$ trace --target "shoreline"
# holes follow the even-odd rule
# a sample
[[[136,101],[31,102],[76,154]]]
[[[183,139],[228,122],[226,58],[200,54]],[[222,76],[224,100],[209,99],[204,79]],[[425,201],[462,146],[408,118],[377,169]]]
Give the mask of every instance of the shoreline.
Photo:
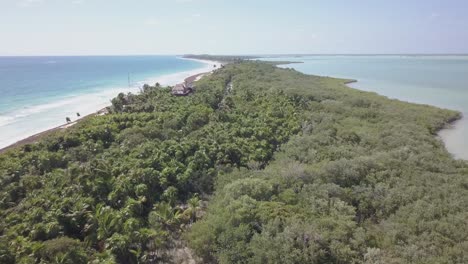
[[[90,114],[89,114],[82,117],[72,122],[48,129],[18,141],[12,144],[2,148],[0,148],[0,154],[2,154],[12,149],[28,144],[33,144],[37,142],[39,140],[58,131],[61,131],[75,125],[89,117],[103,115],[99,113],[102,113],[103,111],[107,111],[107,107],[106,107],[94,113]]]
[[[458,110],[452,110],[458,112],[459,114],[458,116],[450,120],[443,126],[438,129],[435,135],[438,139],[442,141],[447,152],[455,159],[468,160],[466,157],[463,157],[463,154],[456,151],[457,142],[452,142],[452,138],[455,138],[450,134],[455,134],[460,132],[461,127],[464,123],[468,123],[468,119],[464,113]],[[370,92],[376,93],[372,91],[361,89],[357,86],[357,87],[351,86],[354,84],[358,85],[358,80],[348,80],[344,82],[345,86],[352,89],[356,89],[361,91]],[[394,98],[384,95],[377,93],[378,94],[386,97],[390,99],[393,99],[408,103],[414,104],[427,105],[441,109],[443,108],[441,107],[429,104],[417,102],[413,102],[409,100],[405,100]]]
[[[207,74],[220,67],[221,63],[217,61],[213,61],[179,57],[178,58],[180,59],[197,61],[206,64],[206,66],[197,70],[182,72],[160,76],[159,78],[150,78],[139,83],[141,86],[146,83],[158,82],[158,79],[166,79],[165,83],[161,84],[164,86],[175,86],[174,80],[178,79],[177,83],[184,82],[193,82],[198,80]],[[110,104],[90,114],[87,114],[71,122],[50,128],[26,137],[4,147],[0,147],[0,155],[12,149],[28,144],[32,144],[49,135],[58,131],[62,131],[73,126],[79,122],[93,116],[97,116],[105,114]],[[460,115],[447,123],[437,131],[436,136],[443,142],[446,149],[455,159],[464,159],[461,154],[456,152],[454,147],[448,147],[456,144],[451,141],[451,134],[455,134],[459,132],[456,126],[460,126],[467,122],[468,125],[468,120],[464,114],[460,112]],[[363,91],[368,91],[350,85],[358,84],[358,80],[352,79],[347,79],[342,83],[346,86],[352,89],[357,89]],[[185,74],[191,74],[187,77],[181,77],[183,79],[177,78]],[[420,103],[402,100],[404,102],[420,104]],[[217,65],[210,70],[207,66]],[[168,84],[167,80],[171,80]],[[453,150],[449,152],[449,148]],[[393,98],[399,100],[401,99]]]
[[[180,59],[197,61],[206,65],[198,69],[165,75],[158,77],[149,78],[138,83],[141,87],[144,84],[155,83],[159,80],[163,79],[162,86],[172,86],[179,82],[188,81],[192,82],[196,81],[213,70],[219,68],[220,62],[214,61],[203,60],[178,57]],[[110,105],[103,107],[94,112],[87,114],[76,119],[72,122],[49,128],[42,131],[26,137],[6,146],[0,148],[0,155],[12,149],[28,144],[32,144],[47,136],[56,132],[65,130],[68,128],[73,126],[89,117],[103,115],[107,110]],[[209,66],[217,65],[210,69]],[[113,95],[117,97],[117,94]],[[113,98],[109,98],[110,101]]]
[[[362,91],[376,93],[387,98],[409,103],[433,106],[438,108],[451,110],[459,112],[459,116],[449,121],[437,130],[435,136],[441,140],[447,152],[455,159],[464,160],[468,160],[468,154],[463,150],[463,146],[468,146],[468,142],[464,141],[460,142],[459,140],[464,138],[463,132],[468,130],[468,112],[464,111],[460,109],[454,109],[449,107],[432,104],[408,99],[392,97],[386,95],[369,89],[364,89],[363,87],[359,87],[359,80],[350,79],[341,77],[323,76],[324,77],[331,77],[345,80],[344,85],[350,88],[355,89]]]
[[[467,129],[465,128],[468,127],[468,115],[462,112],[460,112],[459,118],[450,121],[443,127],[437,132],[437,135],[443,143],[448,152],[451,154],[454,159],[468,160],[468,157],[462,152],[463,147],[460,149],[460,142],[455,139],[463,138],[463,129]],[[467,144],[461,143],[462,146]]]

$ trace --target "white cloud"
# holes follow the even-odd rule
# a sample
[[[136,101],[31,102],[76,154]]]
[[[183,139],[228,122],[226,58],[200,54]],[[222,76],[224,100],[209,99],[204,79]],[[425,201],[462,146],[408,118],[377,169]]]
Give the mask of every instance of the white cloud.
[[[18,5],[21,7],[28,7],[44,3],[44,0],[23,0],[21,1],[20,1]]]
[[[441,15],[438,13],[432,13],[430,16],[431,19],[436,19],[440,17]]]
[[[158,19],[154,18],[147,18],[144,22],[145,25],[152,26],[156,26],[160,24],[160,21]]]
[[[29,7],[36,6],[42,4],[43,4],[47,1],[45,0],[21,0],[18,2],[18,6],[23,7]],[[70,3],[76,5],[80,5],[85,3],[85,0],[71,0]]]

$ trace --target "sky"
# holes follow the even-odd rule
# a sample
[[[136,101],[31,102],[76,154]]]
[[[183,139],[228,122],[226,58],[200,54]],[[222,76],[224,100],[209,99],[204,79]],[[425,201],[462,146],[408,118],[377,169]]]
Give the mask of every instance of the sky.
[[[468,0],[287,0],[77,0],[0,0],[0,56],[33,55],[102,55],[206,53],[213,54],[384,54],[409,53],[468,53]]]

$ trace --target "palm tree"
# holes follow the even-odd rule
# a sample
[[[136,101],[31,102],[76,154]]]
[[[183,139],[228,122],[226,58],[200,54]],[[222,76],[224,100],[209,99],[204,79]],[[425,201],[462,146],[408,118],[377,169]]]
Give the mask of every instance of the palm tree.
[[[165,199],[170,205],[174,205],[176,201],[177,197],[177,193],[178,191],[174,186],[170,186],[164,191],[163,196]]]
[[[121,216],[118,211],[113,210],[109,206],[105,206],[100,203],[96,208],[95,216],[97,227],[97,233],[98,245],[101,250],[103,249],[103,245],[105,240],[113,235],[122,226],[121,222]]]
[[[194,196],[188,200],[188,207],[184,212],[183,214],[187,216],[189,218],[190,224],[196,221],[197,215],[197,214],[201,209],[201,200],[197,197],[199,196]]]
[[[162,227],[165,229],[169,229],[178,228],[180,223],[183,219],[183,215],[181,213],[179,208],[173,208],[169,203],[163,202],[154,206],[154,210],[150,213],[149,220],[150,224],[154,227]]]

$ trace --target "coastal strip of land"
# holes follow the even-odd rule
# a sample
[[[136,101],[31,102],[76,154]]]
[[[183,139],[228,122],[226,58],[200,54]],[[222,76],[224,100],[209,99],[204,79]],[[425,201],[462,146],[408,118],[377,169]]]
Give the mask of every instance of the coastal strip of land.
[[[62,131],[90,117],[108,114],[108,107],[104,107],[96,112],[82,117],[72,122],[65,124],[49,129],[43,131],[18,141],[10,145],[0,149],[0,154],[1,154],[11,149],[15,149],[15,148],[23,146],[27,144],[33,144],[46,137],[50,135],[59,131]],[[199,80],[210,72],[203,72],[192,75],[182,80],[186,83],[192,83]],[[218,67],[219,63],[215,62],[216,67]]]
[[[373,93],[350,88],[345,85],[348,80],[310,75],[256,61],[243,61],[229,64],[198,80],[196,92],[187,97],[171,96],[170,89],[149,85],[139,93],[115,97],[109,115],[89,119],[61,133],[53,134],[30,147],[14,149],[0,156],[0,215],[3,219],[0,249],[17,262],[26,262],[32,257],[43,262],[50,262],[63,256],[82,256],[76,263],[102,262],[133,263],[150,258],[155,262],[176,263],[211,262],[274,263],[288,261],[295,263],[364,263],[370,258],[385,263],[465,263],[467,248],[465,227],[468,204],[468,162],[453,159],[436,136],[438,130],[460,116],[456,111],[398,101]]]

